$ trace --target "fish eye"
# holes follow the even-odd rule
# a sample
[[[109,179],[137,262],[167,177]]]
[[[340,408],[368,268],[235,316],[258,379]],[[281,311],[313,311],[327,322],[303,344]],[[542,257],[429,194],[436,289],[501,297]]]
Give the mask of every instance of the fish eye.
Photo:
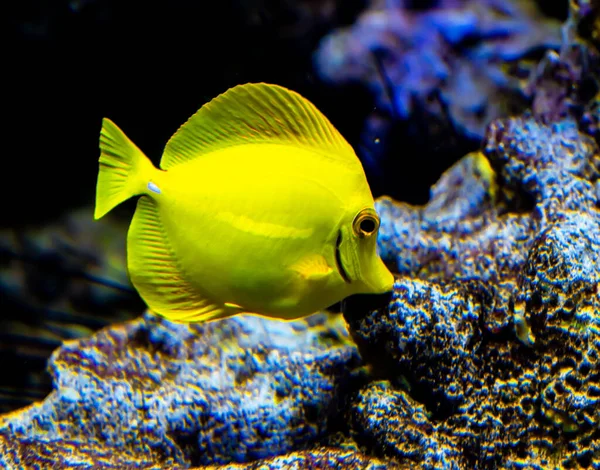
[[[369,237],[375,233],[376,233],[379,227],[379,218],[376,212],[372,209],[364,209],[358,213],[353,222],[353,230],[355,235],[360,238],[364,238]]]

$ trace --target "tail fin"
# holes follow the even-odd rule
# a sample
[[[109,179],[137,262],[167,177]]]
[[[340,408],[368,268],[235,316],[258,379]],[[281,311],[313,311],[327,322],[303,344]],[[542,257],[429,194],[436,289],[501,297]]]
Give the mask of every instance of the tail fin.
[[[147,193],[146,187],[155,169],[150,161],[137,146],[130,141],[120,128],[109,119],[104,118],[100,138],[100,144],[101,154],[99,160],[99,172],[96,191],[96,201],[94,218],[99,219],[119,204],[134,196]]]

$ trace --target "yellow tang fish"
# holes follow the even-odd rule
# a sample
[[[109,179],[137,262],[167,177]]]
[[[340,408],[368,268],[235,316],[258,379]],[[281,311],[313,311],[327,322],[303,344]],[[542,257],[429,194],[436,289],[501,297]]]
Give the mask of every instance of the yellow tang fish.
[[[128,270],[132,283],[151,310],[173,321],[194,322],[220,319],[243,312],[288,320],[306,316],[357,293],[383,293],[392,290],[394,278],[375,251],[379,223],[372,195],[361,164],[351,147],[321,112],[301,95],[279,86],[261,83],[240,85],[228,90],[202,107],[168,140],[158,170],[112,121],[105,118],[101,129],[99,168],[94,219],[99,219],[118,204],[134,196],[141,195],[128,233],[127,246]]]

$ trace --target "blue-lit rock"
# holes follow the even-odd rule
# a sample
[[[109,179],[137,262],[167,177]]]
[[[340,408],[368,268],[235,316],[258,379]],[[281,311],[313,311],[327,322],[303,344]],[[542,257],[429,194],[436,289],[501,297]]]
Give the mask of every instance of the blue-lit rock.
[[[73,468],[73,461],[99,461],[106,468],[161,466],[165,467],[249,461],[278,455],[315,443],[323,436],[335,410],[339,394],[352,383],[359,361],[356,348],[348,339],[344,325],[340,318],[322,314],[305,321],[287,323],[247,316],[202,325],[178,325],[147,315],[136,321],[107,328],[88,338],[67,342],[53,354],[50,364],[56,390],[44,401],[0,420],[0,437],[11,444],[11,452],[0,453],[0,463],[9,468],[20,459],[26,459],[30,448],[42,449],[32,461],[64,468]]]
[[[205,470],[295,470],[311,469],[316,470],[341,469],[380,470],[410,470],[409,465],[402,465],[390,460],[371,457],[363,453],[350,450],[346,450],[335,447],[319,447],[311,449],[291,452],[288,454],[245,464],[231,464],[220,466],[201,467]]]
[[[416,420],[402,413],[393,427],[382,425],[377,401],[391,401],[403,388],[429,412],[426,424],[445,437],[443,451],[458,454],[460,468],[546,468],[554,463],[546,457],[559,449],[558,467],[600,465],[600,262],[600,203],[595,184],[600,176],[600,151],[594,140],[571,118],[545,124],[532,115],[496,121],[490,126],[483,149],[491,165],[473,165],[473,154],[447,171],[434,188],[429,205],[415,208],[383,197],[377,203],[381,218],[380,254],[399,273],[390,305],[367,313],[348,309],[345,314],[360,351],[378,376],[387,379],[396,387],[370,405],[360,408],[355,431],[358,436],[372,436],[380,452],[387,455],[409,455],[421,449],[409,439]],[[423,469],[432,467],[420,453]]]
[[[439,430],[437,426],[430,421],[427,410],[420,404],[403,392],[392,388],[386,382],[373,382],[359,392],[358,398],[353,405],[353,413],[356,428],[361,430],[357,440],[367,442],[379,453],[393,456],[401,461],[413,462],[423,469],[438,469],[457,470],[463,468],[465,463],[462,458],[461,451],[455,439],[445,434],[445,430]]]
[[[476,287],[470,284],[441,286],[424,281],[402,277],[396,281],[393,296],[385,315],[372,314],[359,320],[354,336],[366,357],[379,357],[374,365],[385,375],[394,379],[397,386],[405,381],[410,383],[412,394],[428,402],[429,411],[446,415],[461,404],[473,386],[472,377],[476,376],[481,362],[477,352],[481,346],[482,336],[480,324],[487,297],[485,291],[478,292]],[[385,355],[381,354],[382,347],[387,351]],[[351,326],[357,325],[353,320]]]
[[[354,431],[357,440],[372,438],[379,452],[386,455],[416,455],[423,468],[437,468],[427,463],[422,449],[431,444],[431,436],[411,440],[415,427],[426,436],[426,429],[434,430],[438,445],[459,468],[600,468],[600,195],[597,189],[600,176],[600,150],[593,135],[578,114],[575,98],[542,101],[550,96],[568,96],[583,77],[575,73],[543,79],[535,93],[539,104],[528,114],[493,121],[487,129],[481,153],[470,155],[449,169],[432,189],[430,202],[419,208],[381,197],[376,204],[382,219],[379,243],[382,256],[398,273],[391,302],[386,308],[372,309],[368,314],[349,307],[345,314],[361,352],[378,376],[389,380],[393,388],[360,395],[368,404],[355,409]],[[574,48],[564,47],[553,71],[578,70],[571,61]],[[399,393],[406,393],[426,411],[426,420],[420,413],[406,413],[406,402],[398,399]],[[391,425],[384,425],[382,416],[396,416]]]

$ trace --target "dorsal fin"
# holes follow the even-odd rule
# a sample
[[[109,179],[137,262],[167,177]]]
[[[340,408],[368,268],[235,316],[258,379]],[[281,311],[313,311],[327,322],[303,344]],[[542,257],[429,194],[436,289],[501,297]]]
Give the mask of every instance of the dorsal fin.
[[[182,125],[167,143],[159,166],[165,170],[208,153],[232,146],[246,144],[273,143],[292,145],[320,150],[326,156],[337,160],[351,167],[356,165],[362,172],[362,167],[351,146],[320,111],[309,101],[297,93],[277,85],[261,83],[250,83],[233,87],[206,104]]]

